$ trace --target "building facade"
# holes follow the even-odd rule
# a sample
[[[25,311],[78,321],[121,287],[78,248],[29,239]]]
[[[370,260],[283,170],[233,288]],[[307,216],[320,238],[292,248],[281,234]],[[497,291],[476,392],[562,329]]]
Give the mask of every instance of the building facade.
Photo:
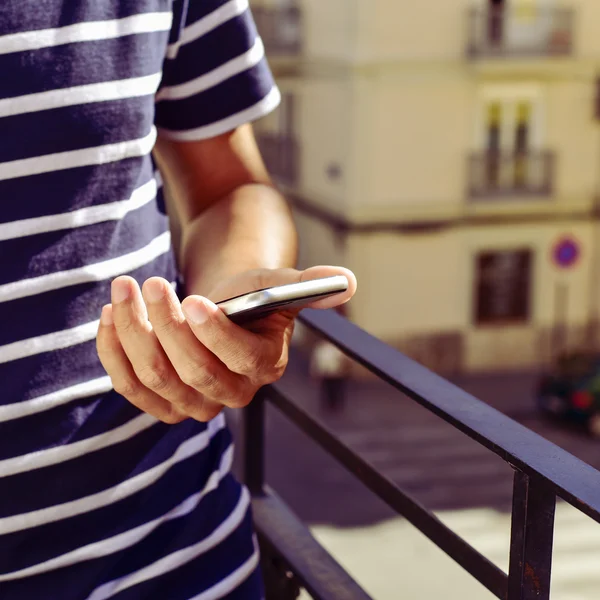
[[[347,265],[357,273],[360,291],[350,305],[350,318],[362,327],[440,372],[535,368],[547,362],[558,350],[594,345],[600,313],[600,255],[598,205],[600,194],[600,35],[600,1],[513,0],[390,2],[386,0],[254,0],[252,6],[284,98],[280,110],[257,124],[257,134],[268,164],[293,202],[302,242],[301,264],[332,262]]]

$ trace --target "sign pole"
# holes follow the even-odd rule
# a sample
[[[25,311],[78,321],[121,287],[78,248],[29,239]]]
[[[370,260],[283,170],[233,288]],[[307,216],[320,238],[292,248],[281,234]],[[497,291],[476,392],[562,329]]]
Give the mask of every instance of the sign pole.
[[[567,338],[566,326],[568,317],[568,285],[563,281],[557,281],[554,286],[554,322],[551,340],[551,361],[556,361],[559,356],[565,350]]]
[[[569,287],[564,273],[575,268],[580,259],[581,253],[580,243],[572,237],[566,236],[558,240],[552,248],[552,261],[561,273],[555,282],[554,289],[553,325],[551,339],[551,361],[555,361],[561,353],[565,352],[567,348],[568,336],[568,303]]]

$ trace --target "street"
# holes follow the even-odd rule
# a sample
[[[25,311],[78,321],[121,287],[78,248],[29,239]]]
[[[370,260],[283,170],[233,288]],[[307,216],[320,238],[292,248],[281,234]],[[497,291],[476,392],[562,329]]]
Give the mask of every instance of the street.
[[[387,385],[377,382],[352,382],[344,411],[333,415],[319,409],[317,385],[308,379],[303,358],[296,355],[285,377],[301,392],[306,407],[363,457],[425,505],[503,569],[507,569],[512,485],[512,470],[502,460]],[[404,520],[397,517],[348,473],[270,406],[267,415],[267,480],[334,555],[376,599],[414,598],[481,599],[493,597]],[[555,600],[596,600],[600,595],[600,526],[565,504],[558,503],[553,579]],[[578,432],[541,420],[535,411],[530,392],[537,378],[531,375],[500,375],[463,378],[455,383],[599,469],[600,465],[600,443]]]

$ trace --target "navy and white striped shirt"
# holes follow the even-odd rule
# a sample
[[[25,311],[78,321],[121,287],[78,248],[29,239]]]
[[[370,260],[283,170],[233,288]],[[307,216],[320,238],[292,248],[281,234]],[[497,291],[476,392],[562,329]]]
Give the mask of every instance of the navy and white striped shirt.
[[[221,415],[206,425],[190,420],[170,427],[141,412],[116,394],[97,357],[95,340],[100,310],[110,299],[110,281],[125,273],[142,282],[151,275],[177,280],[160,180],[151,156],[157,133],[176,140],[199,140],[229,131],[272,110],[279,100],[246,0],[1,0],[0,5],[0,596],[1,600],[181,600],[223,598],[250,600],[261,598],[257,549],[252,535],[247,492],[230,476],[232,445]]]

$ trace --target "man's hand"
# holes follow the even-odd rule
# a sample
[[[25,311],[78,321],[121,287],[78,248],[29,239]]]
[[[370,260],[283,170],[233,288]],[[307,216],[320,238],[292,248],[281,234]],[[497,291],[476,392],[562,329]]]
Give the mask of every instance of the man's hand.
[[[298,310],[289,310],[270,315],[243,328],[232,323],[214,303],[253,290],[340,274],[347,276],[350,285],[346,292],[312,303],[313,308],[331,308],[346,302],[355,294],[356,280],[351,271],[336,267],[314,267],[303,271],[291,269],[256,270],[243,273],[222,282],[208,294],[210,299],[199,296],[189,296],[181,304],[170,284],[162,278],[151,278],[145,282],[142,292],[133,278],[119,277],[113,282],[111,303],[103,308],[97,340],[98,354],[117,391],[138,408],[167,423],[177,423],[189,417],[202,421],[208,421],[217,415],[224,406],[239,408],[247,405],[261,386],[274,382],[282,376],[288,362],[288,350]]]

